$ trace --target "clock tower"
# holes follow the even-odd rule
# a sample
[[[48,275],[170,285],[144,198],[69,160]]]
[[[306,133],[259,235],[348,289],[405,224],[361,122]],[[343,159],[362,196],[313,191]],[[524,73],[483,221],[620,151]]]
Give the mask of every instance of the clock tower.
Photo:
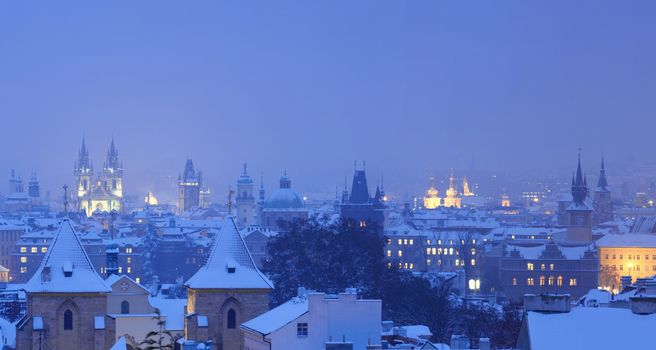
[[[572,177],[572,187],[571,191],[573,200],[567,211],[569,216],[567,232],[567,240],[573,242],[592,242],[592,208],[585,202],[589,192],[587,185],[587,179],[583,174],[581,169],[580,152],[576,174]]]

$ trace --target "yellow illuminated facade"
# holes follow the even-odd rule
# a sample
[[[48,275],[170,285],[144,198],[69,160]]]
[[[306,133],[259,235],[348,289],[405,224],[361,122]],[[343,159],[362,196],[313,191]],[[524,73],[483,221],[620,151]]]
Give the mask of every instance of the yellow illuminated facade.
[[[504,207],[510,207],[511,205],[511,203],[508,195],[507,194],[503,194],[501,200],[501,206]]]
[[[152,206],[156,206],[158,205],[158,201],[154,194],[152,192],[148,192],[144,200],[144,202],[148,205]]]
[[[440,199],[438,195],[438,191],[434,186],[434,179],[432,176],[430,180],[430,185],[423,200],[424,208],[427,209],[435,209],[441,205],[441,197]]]
[[[648,278],[656,275],[656,246],[633,247],[613,246],[609,246],[605,245],[598,247],[600,270],[599,284],[601,288],[617,292],[621,287],[620,278],[623,276],[631,276],[633,283],[639,278]],[[628,234],[625,236],[630,236],[634,234]]]
[[[468,181],[466,177],[463,177],[463,196],[473,196],[475,195],[470,189]]]

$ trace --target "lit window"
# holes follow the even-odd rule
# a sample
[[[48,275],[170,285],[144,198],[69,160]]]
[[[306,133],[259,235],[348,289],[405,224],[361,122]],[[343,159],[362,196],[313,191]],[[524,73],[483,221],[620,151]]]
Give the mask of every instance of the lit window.
[[[427,241],[427,245],[430,245],[431,244],[431,240],[429,238]]]
[[[545,264],[541,264],[540,267],[541,270],[545,270]]]
[[[387,239],[387,244],[390,245],[391,245],[391,239]]]
[[[442,245],[442,241],[440,240],[438,240],[438,245]],[[656,258],[655,257],[655,259],[656,259]]]
[[[391,262],[388,262],[387,265],[388,269],[391,269]]]
[[[515,286],[517,285],[517,278],[512,278],[512,285]]]
[[[20,258],[21,263],[27,263],[27,257],[23,256],[21,257]]]
[[[551,275],[548,279],[548,284],[549,286],[553,286],[554,284],[554,277],[552,276]]]
[[[21,253],[26,253],[27,251],[27,247],[21,247],[20,250]]]
[[[533,270],[534,268],[534,267],[533,263],[529,263],[531,262],[527,263],[527,270]]]
[[[471,259],[471,263],[470,264],[471,266],[475,266],[475,259]]]
[[[387,256],[390,257],[391,257],[392,253],[391,250],[387,250]]]
[[[132,253],[132,248],[129,247],[125,249],[125,253],[130,254]]]
[[[429,255],[431,254],[431,248],[429,247],[427,248],[426,249],[426,254]]]
[[[431,259],[427,259],[426,262],[427,266],[430,266],[431,264]]]
[[[431,251],[432,251],[432,255],[436,255],[436,248],[432,248]]]
[[[459,266],[459,261],[460,263],[459,259],[455,259],[455,266]]]
[[[562,276],[558,276],[557,279],[557,284],[558,286],[562,286],[563,282],[563,278]]]
[[[443,252],[442,248],[438,248],[437,250],[437,254],[440,255],[444,254],[443,253]],[[434,250],[434,254],[435,256],[435,252]]]
[[[118,272],[121,273],[122,273],[122,267],[118,267]]]
[[[406,239],[404,239],[403,242],[404,245],[407,245],[408,244],[408,240]]]
[[[140,284],[140,278],[138,277],[136,278],[135,279],[136,283]]]
[[[41,249],[41,253],[46,253],[48,248],[46,247],[42,247]]]
[[[402,257],[402,251],[400,250],[398,250],[398,256],[401,257]]]
[[[36,253],[38,252],[38,248],[36,247],[31,247],[31,253]]]
[[[398,245],[402,245],[402,241],[403,243],[402,239],[398,239]]]
[[[476,253],[476,249],[475,248],[471,248],[471,255],[475,255]]]
[[[554,263],[550,264],[550,270],[554,270],[554,264],[552,264]]]
[[[414,264],[412,263],[410,263],[409,266],[410,269],[413,269],[414,268]]]
[[[577,286],[577,282],[576,278],[570,278],[569,281],[569,285],[572,286]]]
[[[413,239],[410,239],[409,242],[410,245],[413,245]]]
[[[131,273],[131,267],[128,266],[127,269],[127,273]]]
[[[453,248],[449,248],[449,255],[453,255]]]
[[[544,276],[540,276],[539,280],[539,284],[540,286],[544,286],[545,284],[545,278]]]
[[[131,262],[131,257],[127,257],[127,264],[130,264]]]
[[[24,266],[20,268],[20,272],[23,273],[27,273],[27,267],[24,267]]]
[[[527,278],[527,285],[530,286],[534,286],[534,279],[532,278]]]

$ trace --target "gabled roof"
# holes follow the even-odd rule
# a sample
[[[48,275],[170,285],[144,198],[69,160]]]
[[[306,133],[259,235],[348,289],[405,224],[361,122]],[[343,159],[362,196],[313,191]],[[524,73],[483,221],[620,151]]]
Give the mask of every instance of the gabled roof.
[[[222,228],[215,239],[207,262],[205,266],[201,268],[189,279],[185,285],[193,289],[232,289],[239,288],[272,289],[273,285],[271,281],[258,270],[238,230],[234,221],[234,217],[228,217]]]
[[[95,270],[69,220],[63,219],[55,236],[50,245],[48,250],[37,271],[25,285],[24,289],[29,293],[107,293],[111,290]]]
[[[242,324],[241,328],[253,331],[263,335],[267,335],[279,329],[292,322],[309,311],[309,305],[306,297],[295,297],[290,300]]]

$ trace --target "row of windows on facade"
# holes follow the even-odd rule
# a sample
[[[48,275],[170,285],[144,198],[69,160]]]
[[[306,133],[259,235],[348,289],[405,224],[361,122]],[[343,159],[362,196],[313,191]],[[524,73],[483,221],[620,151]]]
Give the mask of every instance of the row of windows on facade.
[[[641,271],[641,265],[628,265],[628,271],[632,270],[637,271]],[[624,271],[624,267],[621,263],[620,265],[607,265],[610,266],[614,270]],[[652,265],[652,271],[656,271],[656,265]],[[648,266],[645,266],[645,271],[648,271]]]
[[[534,270],[534,264],[530,262],[528,262],[527,265],[527,270],[532,271]],[[542,263],[541,265],[540,263],[540,270],[546,270],[546,264]],[[555,265],[552,263],[550,263],[549,266],[549,270],[553,270],[555,269]]]
[[[38,247],[30,247],[30,253],[38,253],[39,250]],[[28,248],[24,246],[21,246],[20,248],[20,252],[22,253],[26,253],[28,252]],[[125,248],[125,253],[128,254],[132,254],[133,250],[133,248],[129,247],[127,248]],[[41,253],[46,253],[47,251],[47,247],[41,247]]]
[[[626,257],[628,257],[628,260],[640,260],[640,256],[642,256],[637,254],[635,255],[630,255],[630,254]],[[649,260],[649,255],[645,254],[644,258],[645,260]],[[608,260],[610,255],[609,254],[605,254],[605,259]],[[623,260],[623,254],[619,254],[619,259]],[[616,254],[612,254],[612,259],[615,260],[616,258]],[[652,260],[656,260],[656,255],[652,255]]]
[[[550,276],[547,278],[544,276],[539,276],[539,286],[545,286],[545,283],[550,286],[553,286],[555,282],[555,284],[560,287],[563,286],[563,277],[559,275],[556,279],[554,276]],[[535,278],[530,277],[526,279],[526,286],[535,286]],[[569,278],[569,286],[577,286],[577,278]],[[512,280],[512,285],[517,287],[518,283],[517,278],[513,277]]]
[[[414,243],[414,239],[398,239],[398,245],[413,245]],[[386,244],[391,245],[392,243],[392,239],[388,239]],[[442,245],[442,241],[443,240],[439,239],[437,241],[437,245]],[[427,245],[431,245],[432,240],[428,239],[426,242]],[[476,245],[476,239],[472,239],[471,243]],[[449,245],[453,245],[453,239],[449,240]],[[461,240],[461,244],[465,245],[465,240]]]
[[[12,242],[16,241],[20,233],[22,233],[22,231],[15,231],[17,232],[7,233],[6,232],[1,235],[0,234],[1,240],[1,241],[5,241]]]
[[[407,262],[404,263],[399,261],[398,266],[399,269],[414,269],[414,264]],[[444,263],[441,259],[435,260],[436,266],[450,266],[450,260],[445,260]],[[460,259],[455,259],[453,264],[457,267],[465,267],[465,261]],[[431,266],[434,262],[430,259],[426,259],[426,265]],[[476,260],[471,258],[470,266],[476,266]],[[392,268],[392,263],[388,261],[388,268]]]

